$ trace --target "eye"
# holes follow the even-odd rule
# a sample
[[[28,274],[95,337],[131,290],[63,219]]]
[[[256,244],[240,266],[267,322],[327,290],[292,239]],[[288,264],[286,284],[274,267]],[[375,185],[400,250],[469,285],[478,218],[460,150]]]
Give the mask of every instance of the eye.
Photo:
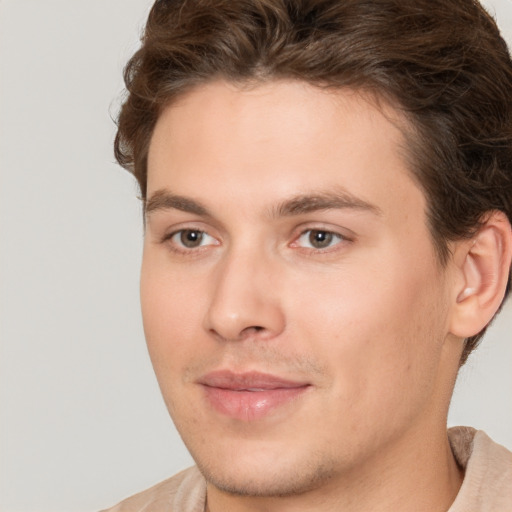
[[[200,230],[192,229],[182,229],[172,234],[169,238],[171,242],[180,248],[193,249],[204,246],[211,245],[217,245],[216,240],[205,232]]]
[[[320,250],[332,247],[344,240],[342,236],[336,233],[325,230],[311,229],[302,233],[297,240],[296,245],[307,248]]]

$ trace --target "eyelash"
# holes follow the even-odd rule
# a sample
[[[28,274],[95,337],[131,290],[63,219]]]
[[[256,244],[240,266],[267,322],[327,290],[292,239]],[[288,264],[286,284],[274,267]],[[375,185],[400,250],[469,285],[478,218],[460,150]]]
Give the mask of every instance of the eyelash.
[[[302,231],[300,234],[290,246],[292,247],[296,247],[307,250],[313,253],[327,253],[336,250],[337,246],[344,242],[349,241],[348,238],[336,232],[327,229],[315,228],[310,228]],[[323,235],[327,240],[327,247],[306,247],[298,245],[301,239],[307,238],[309,243],[313,245],[312,238],[317,235]],[[332,246],[331,243],[334,240],[335,242]]]
[[[205,231],[200,229],[188,228],[182,228],[184,229],[177,230],[163,237],[162,243],[168,243],[172,250],[177,253],[186,254],[196,253],[200,250],[203,249],[209,245],[219,245],[218,243],[214,244],[200,245],[196,247],[187,247],[176,242],[173,243],[173,239],[178,236],[182,237],[187,233],[191,234],[194,233],[201,237],[207,236],[214,240],[216,239]]]
[[[335,251],[339,245],[345,242],[352,242],[350,238],[332,230],[319,228],[309,228],[303,230],[295,237],[293,242],[289,244],[290,247],[299,249],[314,254],[323,254]],[[207,236],[213,240],[217,240],[205,231],[200,229],[188,228],[184,228],[172,232],[164,236],[160,242],[168,244],[173,252],[189,255],[196,254],[210,246],[217,246],[221,243],[211,243],[194,247],[187,247],[177,241],[173,242],[173,238],[179,236],[181,239],[186,233],[190,234],[194,233],[201,237]],[[316,248],[314,247],[306,247],[299,245],[299,241],[308,235],[311,243],[311,236],[317,235],[322,234],[328,238],[328,243],[327,247]],[[330,245],[334,238],[335,244]]]

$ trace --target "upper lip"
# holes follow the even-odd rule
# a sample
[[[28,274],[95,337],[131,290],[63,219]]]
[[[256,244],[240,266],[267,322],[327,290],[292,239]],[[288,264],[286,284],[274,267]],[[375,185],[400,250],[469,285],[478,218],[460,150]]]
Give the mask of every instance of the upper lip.
[[[213,387],[230,390],[241,391],[245,390],[250,391],[260,391],[278,389],[288,389],[304,387],[310,384],[304,381],[296,381],[283,378],[275,375],[253,371],[241,373],[236,373],[229,370],[220,370],[211,372],[201,377],[198,381],[201,384],[209,387]]]

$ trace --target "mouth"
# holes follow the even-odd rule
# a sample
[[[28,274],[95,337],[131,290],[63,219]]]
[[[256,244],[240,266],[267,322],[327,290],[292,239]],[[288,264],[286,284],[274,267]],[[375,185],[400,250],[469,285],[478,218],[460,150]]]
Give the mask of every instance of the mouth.
[[[285,379],[274,375],[256,372],[236,373],[226,370],[210,372],[201,378],[198,382],[203,388],[207,402],[219,413],[234,419],[245,421],[253,421],[264,418],[276,409],[296,401],[299,397],[309,389],[310,383]]]

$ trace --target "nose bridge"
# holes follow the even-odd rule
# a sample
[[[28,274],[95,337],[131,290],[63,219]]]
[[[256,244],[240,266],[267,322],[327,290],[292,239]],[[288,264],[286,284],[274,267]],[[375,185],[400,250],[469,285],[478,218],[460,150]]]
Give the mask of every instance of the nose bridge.
[[[206,318],[206,328],[226,340],[240,340],[250,335],[256,335],[260,338],[269,338],[278,334],[284,327],[284,316],[275,287],[277,267],[276,263],[265,251],[257,249],[254,243],[247,243],[243,245],[233,246],[227,250],[216,269],[217,277],[214,281],[214,288],[211,293],[211,298]]]

